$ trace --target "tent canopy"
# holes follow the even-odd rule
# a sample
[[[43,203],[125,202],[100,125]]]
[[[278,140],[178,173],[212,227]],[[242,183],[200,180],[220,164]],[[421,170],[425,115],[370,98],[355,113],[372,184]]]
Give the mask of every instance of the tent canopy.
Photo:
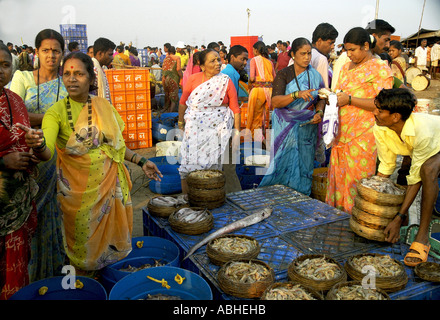
[[[410,36],[401,40],[400,42],[405,46],[412,47],[416,47],[416,45],[420,45],[421,40],[426,39],[427,39],[428,43],[429,44],[434,43],[440,40],[440,30],[432,30],[420,28],[420,32],[421,33],[417,32]]]

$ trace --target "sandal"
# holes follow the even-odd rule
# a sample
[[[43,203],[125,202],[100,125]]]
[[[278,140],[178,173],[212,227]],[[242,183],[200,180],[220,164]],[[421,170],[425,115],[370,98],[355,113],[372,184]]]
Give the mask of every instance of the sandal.
[[[410,245],[410,250],[413,250],[417,252],[408,252],[404,259],[404,262],[407,266],[414,267],[419,264],[427,261],[429,252],[431,245],[424,245],[421,243],[417,242],[413,242],[411,246]],[[416,262],[411,261],[407,261],[407,258],[417,258],[421,260]]]

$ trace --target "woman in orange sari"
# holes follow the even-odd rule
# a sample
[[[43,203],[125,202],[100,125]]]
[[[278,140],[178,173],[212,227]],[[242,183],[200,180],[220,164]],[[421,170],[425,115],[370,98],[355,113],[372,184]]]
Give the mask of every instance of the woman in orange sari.
[[[275,70],[272,62],[269,58],[266,46],[263,41],[259,41],[254,44],[253,48],[254,58],[251,59],[250,64],[250,73],[249,82],[250,92],[248,101],[247,128],[252,134],[253,138],[255,129],[263,129],[262,133],[264,137],[265,124],[268,119],[268,115],[271,108],[272,84],[275,77]]]
[[[373,128],[375,122],[373,112],[375,108],[374,99],[383,88],[390,89],[393,85],[393,74],[386,62],[375,58],[371,51],[375,45],[375,39],[368,34],[363,28],[354,28],[347,33],[344,39],[344,45],[351,61],[344,65],[340,72],[338,84],[335,90],[343,90],[337,94],[340,118],[339,123],[339,133],[333,144],[330,159],[326,203],[344,211],[350,213],[354,204],[354,199],[357,194],[356,185],[360,179],[374,175],[376,170],[376,158],[377,154]]]

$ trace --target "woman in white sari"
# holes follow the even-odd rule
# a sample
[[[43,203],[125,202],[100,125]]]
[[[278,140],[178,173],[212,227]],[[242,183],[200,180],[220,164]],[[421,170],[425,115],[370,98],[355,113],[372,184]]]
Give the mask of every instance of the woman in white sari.
[[[182,191],[185,195],[188,191],[186,178],[189,173],[196,170],[209,169],[222,170],[222,158],[234,129],[234,135],[239,134],[240,124],[240,110],[235,86],[227,75],[220,73],[221,63],[219,55],[215,50],[207,49],[200,54],[200,64],[202,72],[191,75],[183,89],[179,107],[179,129],[184,130],[181,151],[182,158],[179,170],[182,184]]]

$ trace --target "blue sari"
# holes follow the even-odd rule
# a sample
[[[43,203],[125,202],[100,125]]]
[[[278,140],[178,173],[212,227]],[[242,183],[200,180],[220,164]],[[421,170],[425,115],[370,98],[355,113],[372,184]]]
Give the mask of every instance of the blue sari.
[[[305,102],[303,99],[297,99],[284,108],[276,108],[272,114],[272,127],[273,131],[272,146],[273,158],[266,174],[259,185],[259,187],[279,184],[288,186],[306,195],[310,195],[311,191],[314,162],[318,132],[318,124],[313,124],[299,125],[309,122],[315,114],[314,107],[318,101],[318,90],[311,92],[314,100]],[[306,71],[302,72],[297,78],[298,83],[294,80],[287,84],[285,93],[286,95],[296,91],[302,91],[314,88],[319,89],[325,87],[321,75],[313,68],[309,65]]]

